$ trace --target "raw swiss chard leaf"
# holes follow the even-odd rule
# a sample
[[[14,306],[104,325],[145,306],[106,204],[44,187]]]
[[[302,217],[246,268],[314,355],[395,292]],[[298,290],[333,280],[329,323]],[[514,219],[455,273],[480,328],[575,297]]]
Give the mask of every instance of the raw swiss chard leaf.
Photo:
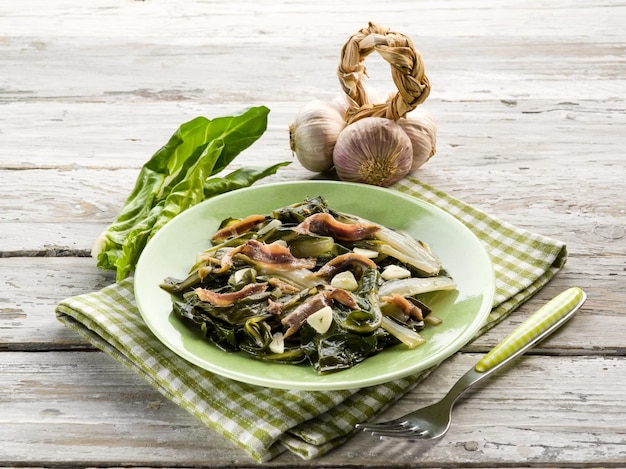
[[[183,179],[176,183],[165,198],[159,202],[161,208],[150,235],[150,237],[177,215],[188,208],[195,205],[205,199],[204,192],[205,181],[211,174],[213,167],[213,163],[219,156],[225,147],[221,140],[215,140],[208,144],[201,157],[187,170]]]
[[[114,222],[101,234],[94,244],[92,255],[98,260],[98,267],[117,271],[117,281],[122,280],[130,274],[149,239],[170,220],[183,211],[207,198],[220,193],[249,185],[261,178],[274,173],[283,163],[265,169],[255,168],[236,171],[223,178],[209,179],[227,167],[239,153],[247,148],[263,134],[267,126],[268,108],[261,106],[252,108],[236,116],[220,117],[211,120],[204,117],[198,117],[181,125],[164,146],[157,151],[141,169],[134,187]]]

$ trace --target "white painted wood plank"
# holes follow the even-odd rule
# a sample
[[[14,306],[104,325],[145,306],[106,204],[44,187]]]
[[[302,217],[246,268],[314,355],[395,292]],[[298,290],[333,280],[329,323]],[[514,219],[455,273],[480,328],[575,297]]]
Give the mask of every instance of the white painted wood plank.
[[[6,58],[0,65],[0,71],[9,76],[16,63],[20,66],[20,81],[10,82],[1,89],[5,98],[28,102],[53,99],[59,102],[142,100],[234,102],[292,100],[340,91],[335,75],[340,49],[349,36],[371,20],[411,36],[426,59],[435,99],[456,100],[511,99],[529,97],[559,99],[609,99],[621,95],[615,90],[624,89],[623,66],[616,68],[616,59],[622,52],[620,36],[626,9],[618,0],[593,6],[567,2],[533,2],[523,6],[516,2],[457,2],[440,5],[435,2],[397,2],[372,6],[354,2],[305,2],[257,4],[212,2],[100,2],[97,6],[73,1],[26,8],[21,4],[5,5],[0,21]],[[389,83],[389,76],[371,75],[375,83]]]
[[[625,220],[626,161],[621,157],[620,149],[626,142],[626,113],[604,108],[597,103],[564,104],[531,101],[513,105],[496,102],[466,104],[437,102],[431,108],[439,120],[438,154],[416,173],[417,177],[507,221],[546,235],[565,239],[574,251],[605,250],[612,245],[614,252],[623,252],[626,241],[624,228]],[[149,118],[133,131],[133,105],[123,105],[115,113],[107,112],[108,106],[73,104],[67,112],[68,127],[61,121],[35,127],[45,129],[41,138],[36,138],[36,130],[29,127],[27,106],[14,114],[9,135],[28,135],[29,147],[0,133],[10,151],[0,153],[4,169],[0,169],[0,249],[13,255],[44,252],[47,246],[61,246],[69,250],[87,250],[96,236],[116,215],[135,182],[140,167],[166,141],[180,123],[200,114],[198,107],[183,112],[168,104],[145,105],[142,110]],[[292,164],[264,182],[305,179],[316,175],[303,169],[288,149],[287,127],[297,112],[297,104],[274,103],[267,131],[260,140],[236,159],[231,168],[288,161]],[[242,108],[237,106],[222,105],[208,115],[222,115]],[[39,115],[51,111],[50,105],[38,105]],[[157,128],[145,124],[147,120],[160,123]],[[64,223],[58,225],[60,213]],[[97,133],[98,122],[103,126]]]
[[[570,246],[572,253],[623,254],[626,243],[625,218],[623,195],[626,185],[620,180],[623,174],[619,165],[605,176],[583,168],[571,168],[546,177],[547,169],[512,171],[474,167],[453,172],[434,162],[419,172],[420,179],[494,216],[525,229],[564,241]],[[115,219],[135,182],[139,170],[52,170],[0,171],[0,176],[6,176],[4,187],[8,196],[0,201],[0,249],[4,256],[56,255],[66,253],[85,255],[90,249],[98,234]],[[286,169],[259,183],[266,183],[307,178],[312,174]]]
[[[109,357],[97,352],[59,353],[0,353],[0,454],[5,465],[54,465],[58,460],[71,465],[92,465],[95,460],[102,465],[185,465],[253,467],[254,463],[243,453],[162,397],[142,380]],[[557,467],[588,466],[616,466],[625,460],[624,431],[626,424],[626,397],[616,384],[626,374],[626,359],[605,357],[574,357],[569,360],[533,356],[525,358],[464,398],[454,410],[452,428],[443,440],[431,447],[396,441],[378,441],[367,434],[359,434],[347,445],[330,453],[317,463],[337,467],[352,467],[356,465],[430,467],[465,465],[497,467],[534,464]],[[477,357],[471,354],[462,354],[445,363],[422,384],[390,409],[383,418],[401,415],[425,403],[437,400],[465,370],[474,364]],[[285,454],[270,466],[290,467],[302,461]]]

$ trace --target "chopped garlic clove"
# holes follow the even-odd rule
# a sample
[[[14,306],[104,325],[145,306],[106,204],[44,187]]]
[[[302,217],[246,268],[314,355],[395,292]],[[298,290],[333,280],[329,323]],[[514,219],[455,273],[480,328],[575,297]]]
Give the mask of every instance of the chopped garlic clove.
[[[395,265],[390,265],[386,268],[385,268],[381,275],[384,280],[402,279],[411,277],[411,273],[408,269]]]
[[[348,291],[356,291],[358,287],[358,283],[351,271],[345,271],[341,272],[334,276],[331,282],[331,286],[337,288],[341,288]]]
[[[273,338],[269,345],[269,349],[273,352],[279,354],[285,353],[284,352],[284,337],[282,332],[275,332],[277,333],[273,334]]]
[[[333,318],[333,314],[331,306],[325,306],[311,315],[307,319],[307,323],[313,327],[318,333],[322,334],[328,331],[332,323]]]
[[[379,253],[376,251],[368,249],[355,247],[353,250],[354,253],[362,256],[366,258],[373,259],[377,257],[378,257]]]

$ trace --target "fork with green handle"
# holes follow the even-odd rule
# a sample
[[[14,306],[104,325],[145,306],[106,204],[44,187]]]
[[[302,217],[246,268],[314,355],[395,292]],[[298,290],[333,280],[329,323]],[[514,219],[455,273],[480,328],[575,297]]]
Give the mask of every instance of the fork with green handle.
[[[381,437],[397,437],[413,440],[431,440],[441,438],[450,427],[452,408],[459,397],[470,387],[489,376],[515,358],[524,353],[556,330],[575,314],[586,299],[586,294],[579,287],[573,287],[561,293],[535,312],[489,352],[455,384],[441,401],[413,412],[394,420],[378,423],[357,424],[357,428]]]

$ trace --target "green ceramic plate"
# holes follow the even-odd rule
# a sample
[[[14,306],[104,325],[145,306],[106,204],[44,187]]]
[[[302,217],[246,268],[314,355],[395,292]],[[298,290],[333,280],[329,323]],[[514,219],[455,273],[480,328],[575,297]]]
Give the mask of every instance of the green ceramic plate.
[[[329,390],[358,388],[378,384],[419,372],[446,359],[469,341],[484,323],[491,308],[494,292],[494,275],[489,257],[479,241],[462,223],[438,208],[398,192],[373,186],[325,181],[304,181],[263,185],[231,192],[208,200],[184,212],[158,232],[147,246],[138,263],[135,275],[135,292],[137,304],[146,323],[163,344],[185,359],[207,370],[239,381],[269,387],[290,389]],[[357,215],[388,226],[403,230],[430,245],[458,286],[457,290],[431,294],[428,303],[444,322],[436,327],[428,327],[422,334],[428,342],[412,351],[400,345],[373,356],[351,369],[321,376],[308,366],[268,363],[241,354],[224,352],[200,337],[171,314],[171,297],[158,286],[168,276],[184,278],[198,253],[209,246],[208,240],[224,218],[245,216],[254,213],[262,213],[318,195],[324,196],[332,208]]]

